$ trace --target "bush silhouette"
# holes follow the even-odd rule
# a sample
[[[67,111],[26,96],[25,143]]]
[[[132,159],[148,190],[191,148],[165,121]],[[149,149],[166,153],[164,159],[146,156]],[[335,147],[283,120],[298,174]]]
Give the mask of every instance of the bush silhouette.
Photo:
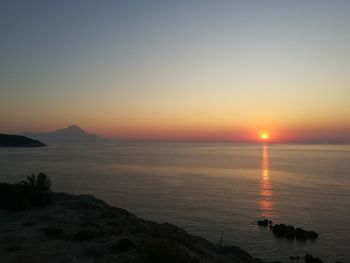
[[[33,174],[27,176],[27,181],[22,181],[22,184],[32,186],[44,191],[51,191],[52,184],[50,178],[44,173],[40,173],[36,176]]]
[[[0,209],[11,210],[20,210],[49,205],[51,203],[51,199],[47,192],[51,190],[51,181],[47,175],[43,173],[39,173],[37,176],[33,175],[27,176],[27,181],[23,181],[20,183],[13,184],[5,183],[0,183]]]

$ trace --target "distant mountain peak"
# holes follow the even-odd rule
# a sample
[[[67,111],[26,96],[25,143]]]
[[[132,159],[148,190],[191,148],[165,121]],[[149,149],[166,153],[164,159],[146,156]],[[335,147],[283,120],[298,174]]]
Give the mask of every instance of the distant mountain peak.
[[[85,132],[82,128],[74,124],[71,125],[66,128],[62,130],[65,130],[76,131]]]
[[[70,125],[66,128],[74,128],[77,129],[75,128],[81,129],[78,125],[74,124]]]
[[[64,128],[45,133],[31,134],[25,134],[23,135],[29,135],[33,138],[46,142],[94,142],[105,141],[106,139],[93,134],[87,132],[78,126],[74,124],[71,125]]]

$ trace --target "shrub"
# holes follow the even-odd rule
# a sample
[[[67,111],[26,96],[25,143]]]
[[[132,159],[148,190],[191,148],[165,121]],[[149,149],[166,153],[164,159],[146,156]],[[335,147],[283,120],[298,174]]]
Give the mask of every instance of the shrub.
[[[23,248],[18,245],[14,245],[12,246],[6,247],[5,250],[7,252],[16,252],[22,249]]]
[[[22,223],[22,226],[27,227],[32,226],[36,224],[34,221],[26,221]]]
[[[37,188],[31,186],[19,184],[14,184],[0,183],[0,209],[11,210],[20,210],[48,205],[50,201],[49,197],[42,192],[42,191]]]
[[[189,250],[180,244],[170,240],[162,239],[156,239],[147,241],[140,247],[139,251],[141,255],[143,262],[164,263],[162,262],[175,263],[197,263],[198,259],[194,257],[190,254]]]
[[[63,229],[55,227],[46,227],[41,230],[45,233],[45,234],[47,237],[56,238],[62,236],[64,233]]]
[[[109,251],[112,253],[116,253],[117,254],[123,252],[129,251],[131,249],[135,248],[135,246],[133,242],[126,238],[122,238],[117,242],[113,244],[109,247]]]
[[[82,256],[85,257],[91,257],[95,259],[95,258],[99,258],[103,256],[103,251],[100,251],[102,250],[96,247],[89,247],[85,249],[82,252]]]
[[[30,208],[35,207],[39,207],[48,205],[51,203],[50,196],[44,192],[51,190],[51,182],[48,176],[42,173],[37,176],[33,175],[27,177],[27,181],[15,184],[4,183],[0,183],[0,209],[11,210],[21,210]]]
[[[52,184],[50,178],[44,173],[39,173],[37,176],[33,174],[29,175],[26,177],[27,179],[26,181],[22,181],[22,184],[32,186],[44,191],[51,191]]]
[[[72,239],[74,241],[89,241],[94,240],[100,238],[104,236],[103,232],[98,231],[94,230],[81,230],[74,234],[74,235]]]

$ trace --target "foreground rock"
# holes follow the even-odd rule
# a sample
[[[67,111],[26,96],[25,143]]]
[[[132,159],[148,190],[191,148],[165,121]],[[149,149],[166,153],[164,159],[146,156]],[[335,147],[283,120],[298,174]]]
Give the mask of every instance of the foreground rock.
[[[321,261],[321,260],[317,258],[312,256],[313,255],[306,254],[304,258],[305,262],[306,263],[323,263],[323,261]]]
[[[35,208],[16,212],[0,211],[0,262],[127,262],[177,262],[182,263],[191,262],[215,262],[258,263],[263,261],[256,259],[238,247],[227,247],[219,248],[210,242],[200,237],[191,235],[174,225],[167,223],[160,224],[142,219],[122,209],[113,207],[91,196],[81,195],[71,195],[60,193],[47,193],[46,199],[50,200],[50,205],[40,208]]]

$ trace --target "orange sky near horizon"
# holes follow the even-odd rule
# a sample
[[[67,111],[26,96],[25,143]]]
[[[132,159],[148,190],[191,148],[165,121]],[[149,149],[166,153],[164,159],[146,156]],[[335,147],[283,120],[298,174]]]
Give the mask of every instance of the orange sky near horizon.
[[[266,133],[270,136],[266,141],[270,143],[305,142],[349,142],[350,125],[346,126],[333,121],[326,123],[306,123],[299,125],[280,126],[266,125],[248,125],[239,127],[235,124],[219,125],[218,124],[197,126],[197,124],[188,124],[184,126],[176,125],[159,125],[155,123],[144,123],[140,125],[119,125],[109,122],[105,123],[101,122],[97,126],[95,122],[77,122],[76,124],[88,132],[95,133],[101,136],[122,140],[153,141],[203,141],[250,142],[261,142],[261,134]],[[29,128],[14,128],[15,133],[28,132],[47,132],[63,128],[74,122],[58,124],[54,121],[51,123],[46,121],[43,126],[39,122],[37,127],[32,122],[26,125],[34,125]]]
[[[63,128],[74,123],[89,132],[103,136],[125,140],[230,141],[253,142],[260,141],[260,135],[264,130],[270,134],[269,142],[350,142],[350,6],[350,2],[329,3],[258,1],[252,4],[241,1],[213,2],[177,1],[169,3],[153,1],[149,3],[113,2],[87,4],[83,1],[78,0],[73,2],[51,2],[47,5],[23,2],[19,4],[7,3],[0,7],[0,29],[3,39],[0,43],[0,56],[4,66],[0,68],[0,133],[45,132]]]

